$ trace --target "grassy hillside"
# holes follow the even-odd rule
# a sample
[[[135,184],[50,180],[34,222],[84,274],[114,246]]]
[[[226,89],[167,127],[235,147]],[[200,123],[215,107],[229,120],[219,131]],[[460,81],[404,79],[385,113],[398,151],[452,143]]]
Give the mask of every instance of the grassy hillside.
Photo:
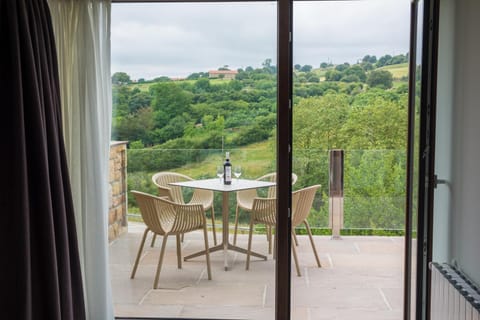
[[[392,73],[394,79],[400,79],[403,77],[409,76],[408,75],[408,63],[402,63],[404,64],[399,64],[386,66],[378,69],[382,70],[386,70]]]
[[[229,150],[232,164],[242,166],[242,177],[253,178],[260,176],[273,169],[272,165],[274,162],[275,154],[273,142],[269,140],[257,143],[256,143],[237,149]],[[216,166],[224,164],[224,152],[217,150],[215,152],[208,156],[202,161],[198,162],[194,162],[178,168],[174,170],[192,177],[216,177]]]
[[[132,83],[127,85],[132,89],[137,88],[141,91],[146,92],[148,92],[150,86],[156,84],[156,82],[154,82],[148,81],[150,82],[136,83]],[[215,85],[230,81],[227,79],[209,79],[211,85]],[[195,84],[196,80],[177,80],[185,83]]]

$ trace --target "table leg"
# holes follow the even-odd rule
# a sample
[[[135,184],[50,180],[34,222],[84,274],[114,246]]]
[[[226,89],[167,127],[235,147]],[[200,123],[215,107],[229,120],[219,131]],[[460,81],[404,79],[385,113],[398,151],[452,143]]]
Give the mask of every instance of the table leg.
[[[226,272],[228,269],[228,250],[230,250],[245,254],[247,253],[247,250],[234,245],[230,244],[229,239],[229,196],[230,192],[226,191],[222,193],[222,243],[216,246],[209,248],[210,253],[217,251],[223,251],[224,259],[224,268]],[[183,258],[185,262],[189,259],[203,255],[207,252],[203,249],[202,251],[192,254]],[[251,255],[262,259],[267,260],[267,256],[259,254],[255,252],[251,252]]]
[[[247,254],[247,250],[243,248],[228,243],[228,250],[230,250],[238,252],[243,254]],[[202,250],[202,251],[197,252],[184,257],[184,261],[186,261],[193,258],[201,256],[206,254],[206,250]],[[222,244],[209,248],[209,253],[212,253],[218,251],[224,251],[224,246],[225,245]],[[264,260],[268,260],[266,256],[253,251],[251,251],[249,255],[260,258]]]
[[[229,196],[230,192],[222,192],[223,196],[222,205],[222,216],[223,220],[222,231],[222,242],[224,253],[224,268],[226,272],[228,269],[228,263],[227,258],[229,243],[229,227],[228,223],[229,213]]]

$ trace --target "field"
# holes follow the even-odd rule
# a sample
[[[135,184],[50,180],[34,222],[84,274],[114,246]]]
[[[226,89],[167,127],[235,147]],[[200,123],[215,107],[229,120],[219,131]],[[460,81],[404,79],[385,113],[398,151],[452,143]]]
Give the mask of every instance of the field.
[[[242,177],[247,178],[255,178],[266,173],[270,170],[275,170],[271,167],[276,156],[274,152],[274,146],[272,140],[256,143],[238,149],[230,150],[230,157],[233,165],[240,165],[242,168]],[[192,177],[216,177],[216,166],[223,165],[225,153],[219,150],[200,162],[194,162],[174,170]]]
[[[392,65],[379,68],[381,70],[386,70],[392,73],[393,77],[395,80],[400,79],[403,77],[407,77],[408,75],[408,63],[404,63],[402,64]]]
[[[132,89],[138,88],[139,90],[144,92],[148,92],[150,86],[156,84],[156,82],[148,81],[146,82],[138,83],[132,83],[128,86]],[[227,82],[230,80],[220,79],[210,79],[210,84],[214,85],[224,83],[222,82]],[[184,83],[188,83],[193,84],[197,81],[195,80],[178,80]]]

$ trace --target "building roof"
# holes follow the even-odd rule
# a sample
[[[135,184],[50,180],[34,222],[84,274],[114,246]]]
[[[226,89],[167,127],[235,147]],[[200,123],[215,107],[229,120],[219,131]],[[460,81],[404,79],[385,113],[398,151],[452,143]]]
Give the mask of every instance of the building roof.
[[[207,72],[210,74],[238,74],[238,71],[234,70],[211,70]]]

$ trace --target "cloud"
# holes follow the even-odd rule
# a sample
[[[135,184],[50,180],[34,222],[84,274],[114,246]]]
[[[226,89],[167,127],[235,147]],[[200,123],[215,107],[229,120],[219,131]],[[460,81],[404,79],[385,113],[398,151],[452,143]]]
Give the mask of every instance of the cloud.
[[[133,79],[144,78],[148,79],[163,75],[172,76],[185,76],[194,72],[207,71],[225,65],[235,68],[250,66],[260,66],[265,59],[270,58],[274,64],[276,60],[277,22],[277,9],[275,1],[254,3],[147,3],[113,4],[112,15],[112,72],[121,71],[127,72]],[[368,0],[364,1],[323,1],[311,2],[307,1],[295,2],[294,9],[294,63],[317,65],[324,61],[331,61],[335,63],[353,62],[367,54],[381,55],[406,53],[408,49],[409,19],[410,0]]]

